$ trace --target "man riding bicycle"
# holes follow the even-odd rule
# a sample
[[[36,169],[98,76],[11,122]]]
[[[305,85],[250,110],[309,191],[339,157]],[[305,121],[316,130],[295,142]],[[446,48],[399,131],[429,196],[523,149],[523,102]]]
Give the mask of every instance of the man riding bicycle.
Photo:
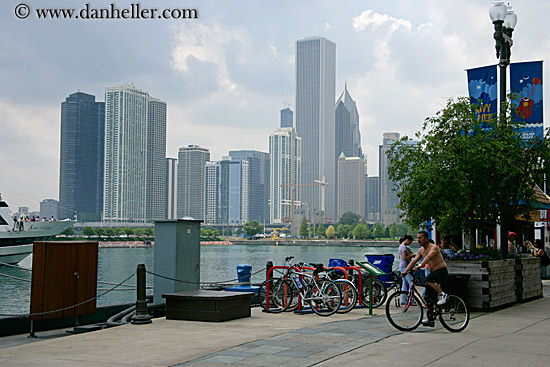
[[[411,269],[417,270],[423,269],[427,263],[431,272],[426,278],[426,284],[430,287],[426,287],[426,301],[433,303],[437,296],[437,305],[443,305],[447,300],[447,294],[443,292],[440,286],[442,284],[446,284],[447,275],[448,275],[447,267],[440,250],[438,246],[429,243],[429,237],[427,231],[419,231],[417,238],[418,242],[421,247],[413,260],[409,264],[405,270],[401,275],[405,277]],[[433,322],[428,315],[428,319],[422,321],[425,326],[433,326]],[[415,266],[420,259],[423,258],[422,262],[419,265]]]

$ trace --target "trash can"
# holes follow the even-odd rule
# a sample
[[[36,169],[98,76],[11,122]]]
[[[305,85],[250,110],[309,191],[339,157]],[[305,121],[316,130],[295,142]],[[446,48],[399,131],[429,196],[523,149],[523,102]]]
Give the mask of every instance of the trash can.
[[[394,256],[393,254],[386,254],[382,255],[376,254],[365,254],[364,256],[366,257],[368,262],[385,272],[388,275],[380,276],[379,279],[384,282],[391,282],[391,273],[393,268]]]
[[[237,265],[237,272],[238,282],[241,283],[250,283],[251,279],[251,274],[252,266],[247,264],[241,264]]]
[[[452,294],[458,295],[460,297],[466,302],[467,292],[467,284],[471,274],[449,274],[447,277],[447,293]]]

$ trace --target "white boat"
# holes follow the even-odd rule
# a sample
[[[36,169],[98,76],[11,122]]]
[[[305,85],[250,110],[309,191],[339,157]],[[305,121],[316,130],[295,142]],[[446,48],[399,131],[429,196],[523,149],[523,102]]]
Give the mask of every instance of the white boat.
[[[75,222],[70,220],[56,221],[26,221],[24,216],[15,219],[13,213],[6,202],[0,197],[0,263],[15,264],[19,262],[32,253],[33,246],[33,242],[38,241],[47,241],[59,234],[68,228],[73,226]]]

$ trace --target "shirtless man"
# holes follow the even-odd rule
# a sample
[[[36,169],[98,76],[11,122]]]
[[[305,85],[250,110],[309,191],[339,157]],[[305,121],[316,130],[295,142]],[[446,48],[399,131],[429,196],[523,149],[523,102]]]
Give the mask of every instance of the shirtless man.
[[[414,270],[423,269],[427,263],[431,272],[426,278],[426,283],[429,287],[426,288],[426,300],[432,303],[435,298],[435,292],[437,292],[437,304],[441,305],[445,303],[448,295],[441,290],[440,285],[446,283],[448,273],[446,264],[438,246],[429,243],[428,233],[425,231],[419,231],[417,238],[418,242],[421,247],[413,260],[409,264],[404,272],[402,272],[402,276],[405,276],[414,266]],[[424,257],[420,265],[415,266],[421,257]]]

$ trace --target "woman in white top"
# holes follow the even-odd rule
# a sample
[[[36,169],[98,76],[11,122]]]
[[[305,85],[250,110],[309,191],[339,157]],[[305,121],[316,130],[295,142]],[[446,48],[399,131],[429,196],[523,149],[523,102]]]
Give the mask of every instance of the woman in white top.
[[[408,246],[412,243],[413,239],[412,236],[407,234],[400,239],[400,243],[398,251],[400,261],[399,270],[404,273],[412,258],[414,258],[414,254]],[[402,283],[401,290],[408,291],[412,280],[412,276],[410,273],[406,275],[406,277],[402,278]],[[404,294],[402,297],[402,303],[406,303],[406,297]]]

